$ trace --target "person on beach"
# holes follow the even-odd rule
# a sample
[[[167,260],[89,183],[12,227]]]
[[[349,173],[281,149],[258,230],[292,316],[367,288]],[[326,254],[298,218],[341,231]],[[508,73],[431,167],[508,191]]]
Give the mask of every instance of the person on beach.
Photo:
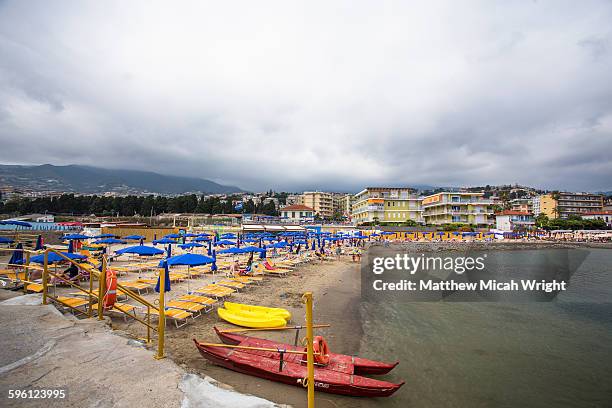
[[[230,266],[230,268],[228,274],[229,277],[233,277],[237,275],[240,272],[239,263],[237,259],[235,259],[233,263]]]

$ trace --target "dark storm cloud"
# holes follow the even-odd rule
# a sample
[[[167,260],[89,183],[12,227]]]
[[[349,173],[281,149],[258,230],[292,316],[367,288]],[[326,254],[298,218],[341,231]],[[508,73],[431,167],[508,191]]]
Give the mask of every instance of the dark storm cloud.
[[[612,28],[612,3],[605,1],[473,2],[468,5],[445,1],[410,4],[403,2],[293,2],[222,4],[183,1],[180,8],[167,2],[81,2],[6,1],[0,7],[0,163],[75,163],[204,177],[250,189],[328,189],[354,191],[367,185],[394,184],[475,185],[516,182],[543,187],[577,190],[612,189],[612,80]]]

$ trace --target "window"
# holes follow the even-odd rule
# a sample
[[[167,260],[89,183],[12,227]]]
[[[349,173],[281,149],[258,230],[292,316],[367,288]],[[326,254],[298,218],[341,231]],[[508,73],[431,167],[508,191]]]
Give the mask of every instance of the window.
[[[451,199],[452,202],[460,202],[460,196],[452,196]]]

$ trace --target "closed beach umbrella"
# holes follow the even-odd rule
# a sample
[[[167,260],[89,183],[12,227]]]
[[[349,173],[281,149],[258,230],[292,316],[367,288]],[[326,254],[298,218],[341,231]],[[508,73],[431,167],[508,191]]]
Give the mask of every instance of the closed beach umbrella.
[[[21,265],[23,262],[23,245],[20,243],[18,243],[14,250],[8,263],[14,265]]]
[[[73,240],[70,240],[69,243],[67,252],[69,253],[73,253],[74,251],[74,249]]]
[[[216,264],[216,250],[213,250],[212,253],[212,257],[214,261],[211,266],[211,271],[213,271],[213,273],[218,270],[218,268]]]
[[[42,235],[38,235],[35,249],[36,251],[44,249],[43,242],[43,240]]]
[[[160,277],[162,272],[163,274],[164,272],[165,279],[164,292],[168,292],[171,291],[171,285],[170,281],[168,265],[166,260],[164,260],[162,266],[164,270],[163,271],[163,272],[160,271]],[[159,276],[155,287],[155,292],[160,293],[160,278]],[[165,309],[165,305],[160,305],[160,307],[164,307]]]

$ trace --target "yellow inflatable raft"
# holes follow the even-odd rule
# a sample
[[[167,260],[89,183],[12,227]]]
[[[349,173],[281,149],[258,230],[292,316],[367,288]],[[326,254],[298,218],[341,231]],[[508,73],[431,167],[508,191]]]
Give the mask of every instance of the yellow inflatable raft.
[[[226,321],[239,326],[253,328],[282,327],[286,325],[286,320],[281,317],[264,313],[253,312],[242,310],[234,311],[236,310],[229,310],[222,308],[218,308],[217,311],[220,318]]]
[[[289,322],[292,316],[288,310],[281,308],[264,307],[264,306],[251,305],[229,302],[224,302],[224,307],[228,310],[239,312],[244,311],[269,315],[280,317]]]

